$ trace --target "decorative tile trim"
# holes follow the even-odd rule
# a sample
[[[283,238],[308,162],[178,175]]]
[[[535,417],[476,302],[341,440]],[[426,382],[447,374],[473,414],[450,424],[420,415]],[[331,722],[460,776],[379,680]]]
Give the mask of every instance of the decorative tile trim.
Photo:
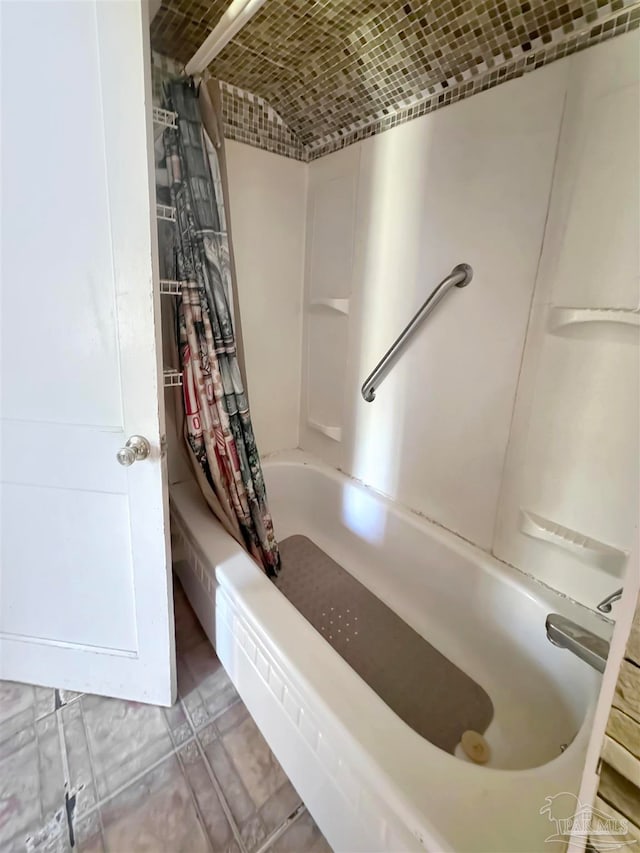
[[[307,161],[312,161],[362,140],[461,100],[538,69],[555,61],[640,27],[640,5],[632,9],[613,15],[559,43],[524,54],[519,58],[487,70],[483,75],[451,86],[442,84],[438,93],[388,114],[376,117],[373,121],[359,122],[348,128],[329,134],[307,145]]]
[[[211,63],[209,70],[217,78],[265,98],[304,145],[318,146],[331,135],[345,136],[353,130],[397,113],[534,53],[565,42],[621,14],[640,6],[639,0],[452,0],[287,0],[266,2]],[[204,39],[222,13],[223,0],[164,0],[151,29],[154,48],[185,62]]]
[[[307,155],[305,147],[272,106],[259,96],[220,80],[224,137],[291,158],[306,161]],[[175,60],[152,51],[152,77],[153,101],[157,108],[162,104],[162,86],[164,81],[170,78],[184,75],[184,66]]]
[[[301,139],[267,100],[253,93],[224,81],[220,82],[222,99],[224,137],[305,162],[310,162],[360,141],[521,76],[577,52],[640,27],[640,2],[629,3],[621,10],[622,0],[616,0],[586,16],[592,22],[578,30],[561,29],[551,32],[547,37],[495,57],[490,63],[482,63],[471,71],[456,74],[428,88],[428,96],[420,95],[400,101],[396,108],[385,108],[346,127],[323,134],[304,145]],[[166,77],[184,73],[184,67],[178,62],[153,51],[152,58],[154,102],[160,105],[162,82]],[[594,23],[592,18],[596,15],[601,17]]]
[[[183,76],[184,72],[184,65],[177,61],[152,49],[151,56],[152,88],[152,100],[154,109],[162,108],[163,96],[162,88],[165,81],[173,77]]]
[[[307,160],[307,152],[304,145],[282,118],[264,98],[220,80],[223,116],[223,130],[225,138],[252,145],[272,152],[303,161]]]

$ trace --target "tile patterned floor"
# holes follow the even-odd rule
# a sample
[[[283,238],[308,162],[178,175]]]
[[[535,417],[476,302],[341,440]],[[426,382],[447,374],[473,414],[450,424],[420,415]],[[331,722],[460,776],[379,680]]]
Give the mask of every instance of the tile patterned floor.
[[[326,853],[332,852],[239,698],[189,606],[181,587],[175,586],[179,702],[170,709],[14,683],[0,681],[0,851],[32,853],[133,853],[137,851],[184,853]]]

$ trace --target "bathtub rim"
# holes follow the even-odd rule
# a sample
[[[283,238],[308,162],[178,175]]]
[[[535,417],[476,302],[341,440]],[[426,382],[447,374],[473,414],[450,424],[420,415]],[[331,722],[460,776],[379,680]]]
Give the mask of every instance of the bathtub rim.
[[[338,483],[346,482],[383,503],[385,510],[418,530],[424,530],[429,536],[461,557],[477,565],[493,577],[521,593],[544,609],[553,610],[574,619],[600,637],[610,642],[615,624],[613,620],[556,590],[520,568],[500,559],[472,542],[422,513],[396,500],[389,495],[338,468],[334,468],[306,451],[297,449],[274,452],[266,455],[262,461],[263,468],[268,470],[277,466],[296,467],[308,467]]]
[[[579,783],[598,690],[593,690],[593,700],[585,713],[574,740],[564,753],[537,767],[514,770],[483,767],[462,762],[422,738],[403,722],[325,641],[296,609],[269,581],[254,562],[217,523],[216,541],[225,540],[226,559],[217,564],[201,542],[192,542],[207,565],[211,581],[253,627],[264,649],[292,679],[297,692],[312,700],[314,709],[319,708],[318,715],[331,721],[331,730],[338,730],[340,740],[349,744],[349,753],[360,768],[365,768],[363,784],[376,795],[376,799],[401,822],[422,845],[428,843],[428,849],[451,849],[449,840],[429,817],[429,809],[401,783],[385,764],[382,753],[369,747],[356,727],[348,725],[349,714],[342,714],[333,697],[329,702],[317,685],[317,676],[296,658],[298,647],[289,652],[285,643],[278,643],[270,631],[270,620],[260,613],[259,599],[270,598],[285,621],[295,626],[293,633],[304,638],[299,645],[311,645],[329,673],[341,674],[340,680],[357,684],[358,700],[378,705],[377,716],[391,715],[395,721],[391,728],[403,727],[410,737],[423,741],[424,752],[445,776],[461,774],[473,788],[497,787],[508,795],[512,782],[522,799],[522,783],[531,782],[531,806],[540,808],[546,795],[558,791],[558,783],[576,791]],[[501,580],[509,580],[519,587],[528,576],[505,577],[505,566],[458,537],[408,511],[392,506],[389,511],[397,511],[418,527],[426,523],[449,546],[454,536],[456,549],[467,555],[470,549],[497,570]],[[270,456],[264,467],[278,463],[298,464],[302,461],[339,480],[347,476],[300,452]],[[172,504],[177,516],[181,515],[173,493]],[[211,530],[209,509],[205,513]],[[563,600],[556,596],[556,603],[562,606]],[[183,518],[182,523],[189,530],[188,524]],[[205,505],[198,493],[200,504]]]

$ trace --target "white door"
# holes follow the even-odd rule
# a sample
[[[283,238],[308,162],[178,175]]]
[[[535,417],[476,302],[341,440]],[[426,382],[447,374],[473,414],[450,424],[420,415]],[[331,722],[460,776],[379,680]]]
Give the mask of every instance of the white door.
[[[139,0],[84,2],[0,2],[2,82],[1,455],[0,678],[166,704],[176,695],[165,463],[161,455],[163,416],[159,337],[154,187],[150,168],[152,144],[148,13]],[[116,454],[132,434],[142,434],[150,444],[150,457],[125,468],[117,463]]]

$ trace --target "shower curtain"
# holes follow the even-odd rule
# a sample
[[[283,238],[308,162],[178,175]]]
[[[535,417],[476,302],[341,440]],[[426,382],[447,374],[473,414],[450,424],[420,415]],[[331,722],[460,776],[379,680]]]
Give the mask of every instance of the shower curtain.
[[[275,576],[279,567],[279,552],[268,507],[262,469],[251,422],[241,352],[241,337],[228,223],[228,207],[225,203],[226,177],[219,95],[216,81],[201,84],[199,91],[192,80],[175,80],[164,84],[165,108],[177,113],[177,129],[169,128],[164,131],[166,166],[171,202],[176,211],[173,245],[175,275],[180,284],[181,297],[178,301],[177,330],[180,365],[183,373],[184,429],[189,454],[205,499],[224,526],[257,560],[269,576]]]

